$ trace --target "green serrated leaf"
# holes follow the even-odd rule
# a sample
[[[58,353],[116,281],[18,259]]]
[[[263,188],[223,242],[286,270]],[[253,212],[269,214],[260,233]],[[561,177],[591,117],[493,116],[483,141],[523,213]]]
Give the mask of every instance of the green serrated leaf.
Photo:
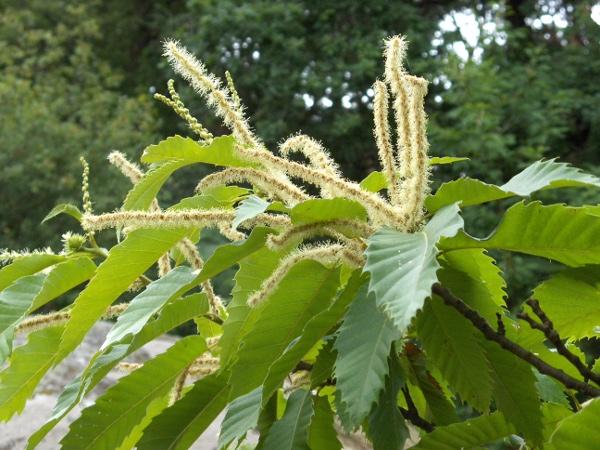
[[[419,449],[426,450],[458,450],[476,448],[492,443],[510,436],[516,433],[514,426],[509,423],[500,412],[496,412],[490,415],[484,415],[462,422],[443,427],[437,427],[434,431],[423,436],[417,446],[413,447],[415,450]]]
[[[128,334],[137,334],[146,324],[151,317],[155,314],[167,303],[178,297],[189,290],[194,286],[193,282],[196,276],[192,268],[181,266],[172,270],[163,277],[153,282],[140,294],[133,299],[125,311],[118,317],[117,321],[113,327],[109,332],[100,350],[102,350],[119,341]]]
[[[311,450],[342,450],[342,445],[337,436],[337,431],[335,427],[335,417],[330,405],[329,400],[327,396],[313,396],[314,406],[314,415],[311,421],[308,431],[308,445]]]
[[[27,343],[15,349],[10,365],[0,372],[0,421],[7,421],[16,413],[21,413],[25,406],[27,399],[33,396],[35,389],[45,374],[52,366],[64,327],[49,327],[29,334]]]
[[[106,310],[128,287],[166,252],[190,232],[190,230],[178,229],[159,230],[155,229],[137,229],[128,234],[125,240],[110,250],[108,257],[98,268],[96,275],[76,300],[62,340],[57,361],[61,360],[76,348],[97,320],[103,315]]]
[[[61,204],[54,207],[44,218],[41,223],[42,224],[51,219],[63,213],[70,215],[76,219],[77,221],[81,223],[83,215],[79,208],[73,205],[69,204]]]
[[[165,307],[157,318],[150,322],[132,339],[131,335],[126,336],[121,343],[114,345],[95,355],[86,369],[67,385],[59,397],[51,417],[46,424],[30,437],[26,449],[30,450],[35,447],[76,404],[104,378],[109,371],[113,368],[124,358],[154,339],[199,315],[208,312],[209,306],[205,294],[195,294],[182,299],[176,300]]]
[[[598,426],[598,417],[600,417],[600,399],[596,398],[589,403],[586,407],[574,414],[564,419],[559,423],[551,437],[550,442],[554,445],[556,449],[562,449],[593,450],[597,449],[600,438],[600,429]]]
[[[248,430],[256,426],[258,421],[262,402],[262,386],[260,386],[246,394],[233,399],[227,408],[227,412],[221,426],[221,432],[218,439],[218,447],[222,448],[228,445],[236,439],[239,441],[245,436]]]
[[[142,178],[128,193],[123,205],[123,210],[147,210],[151,205],[158,192],[162,186],[173,173],[175,171],[189,164],[187,161],[175,160],[155,165],[149,171],[144,174]]]
[[[359,290],[367,281],[367,276],[360,274],[360,270],[355,270],[352,276],[343,292],[329,308],[314,316],[306,325],[300,338],[287,348],[282,356],[269,367],[268,374],[263,384],[263,404],[265,403],[294,368],[299,361],[328,333],[335,324],[340,321],[345,314],[348,306],[355,298]]]
[[[255,167],[256,165],[239,156],[235,148],[235,139],[231,136],[223,136],[215,138],[210,145],[204,146],[195,141],[190,138],[184,138],[180,136],[172,136],[156,145],[152,145],[145,149],[141,161],[148,164],[175,160],[185,162],[186,164],[203,163],[211,164],[219,166],[236,167]]]
[[[18,279],[24,276],[34,274],[56,264],[64,261],[68,258],[64,255],[40,254],[30,254],[14,261],[10,264],[0,269],[0,291],[4,290]]]
[[[436,245],[441,237],[454,236],[463,225],[463,221],[459,214],[459,209],[455,204],[442,208],[419,233],[403,233],[386,228],[379,229],[369,239],[369,246],[365,253],[367,260],[364,270],[371,273],[369,290],[376,292],[377,304],[389,311],[393,323],[401,332],[405,331],[427,297],[431,295],[431,287],[437,280],[436,273],[440,266],[436,259],[438,251]]]
[[[484,351],[480,345],[480,333],[472,327],[470,322],[455,310],[446,306],[440,298],[433,296],[425,305],[422,311],[417,315],[416,324],[418,336],[421,340],[424,349],[442,375],[460,395],[462,399],[480,412],[487,412],[491,403],[492,393],[492,383]]]
[[[482,345],[486,351],[490,367],[493,383],[493,396],[495,400],[497,409],[503,413],[506,418],[528,441],[532,441],[536,445],[540,445],[543,441],[542,431],[543,427],[542,414],[535,386],[536,378],[530,365],[503,349],[495,343],[485,340]]]
[[[358,292],[357,298],[352,302],[342,325],[338,331],[334,347],[337,351],[337,357],[334,370],[337,381],[336,386],[352,427],[357,427],[370,411],[372,406],[379,398],[379,393],[384,386],[388,365],[387,361],[392,342],[400,337],[399,333],[385,314],[377,308],[373,294],[368,296],[368,289],[366,285]]]
[[[168,394],[178,376],[189,364],[206,350],[204,340],[198,336],[189,336],[177,342],[164,353],[148,361],[144,365],[127,376],[122,378],[91,406],[83,410],[81,417],[71,424],[69,433],[61,441],[63,448],[96,449],[117,448],[144,418],[148,407],[153,401]]]
[[[560,448],[549,443],[554,432],[559,424],[568,417],[573,416],[573,412],[570,407],[554,403],[543,403],[542,408],[544,428],[544,441],[545,443],[544,448],[549,448],[559,450]]]
[[[470,158],[464,157],[456,157],[446,156],[444,157],[433,157],[429,158],[429,164],[432,165],[440,165],[451,164],[457,162],[466,161],[470,160]]]
[[[575,267],[587,264],[600,264],[600,242],[597,238],[600,233],[600,217],[591,216],[582,208],[574,208],[561,205],[544,206],[538,202],[526,204],[522,202],[514,205],[507,210],[499,226],[488,238],[478,239],[461,232],[454,237],[446,239],[439,244],[440,249],[446,252],[453,250],[472,248],[497,249],[518,252],[547,258]]]
[[[393,345],[389,360],[389,374],[386,380],[385,387],[380,393],[379,401],[377,406],[371,413],[369,417],[369,436],[374,445],[374,450],[403,450],[406,441],[410,436],[408,428],[398,406],[398,395],[401,389],[406,383],[403,371],[398,362],[394,346]]]
[[[563,406],[569,408],[570,404],[566,394],[564,386],[563,386],[548,376],[540,373],[536,369],[532,369],[537,379],[536,386],[539,398],[545,402],[550,402],[562,405]]]
[[[351,220],[366,221],[367,214],[365,209],[359,202],[341,197],[337,197],[332,199],[310,199],[297,204],[290,211],[290,217],[294,225],[302,225],[335,220]]]
[[[263,382],[271,365],[280,358],[294,339],[301,335],[304,328],[311,318],[328,308],[340,284],[340,267],[327,268],[313,260],[302,260],[291,267],[279,284],[275,292],[269,297],[253,327],[243,338],[243,345],[237,353],[237,359],[231,369],[232,396],[236,397],[252,390]]]
[[[593,186],[600,187],[600,179],[591,175],[583,173],[578,169],[569,166],[563,163],[557,163],[553,160],[536,162],[515,176],[505,184],[499,187],[468,178],[456,180],[443,184],[434,195],[427,198],[426,206],[429,211],[434,212],[444,205],[460,202],[461,207],[484,203],[513,196],[528,196],[537,191],[541,190],[574,186]]]
[[[309,427],[313,413],[313,399],[310,391],[306,390],[297,390],[291,394],[288,400],[285,412],[282,418],[273,424],[264,443],[263,450],[311,450],[308,444]]]
[[[246,199],[239,203],[236,209],[236,215],[234,220],[232,224],[233,229],[237,229],[240,224],[246,220],[253,218],[267,210],[271,203],[264,200],[254,195],[251,195]]]
[[[540,301],[540,306],[552,321],[555,329],[563,339],[579,340],[588,337],[598,337],[597,328],[600,323],[600,266],[592,265],[574,269],[570,269],[554,275],[551,279],[543,283],[534,289],[532,297]]]
[[[311,373],[311,387],[315,388],[333,378],[333,370],[337,356],[337,352],[333,348],[335,341],[334,339],[328,339],[325,344],[320,350],[318,354]]]
[[[229,386],[227,382],[227,376],[214,374],[196,382],[190,390],[186,392],[183,398],[154,418],[148,427],[144,429],[143,436],[136,446],[138,450],[151,450],[155,449],[170,450],[181,450],[189,448],[217,417],[226,406],[229,393]]]

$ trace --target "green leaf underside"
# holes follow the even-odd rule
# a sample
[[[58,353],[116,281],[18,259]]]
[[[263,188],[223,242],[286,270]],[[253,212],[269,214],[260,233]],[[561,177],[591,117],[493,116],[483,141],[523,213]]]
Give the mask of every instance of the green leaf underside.
[[[76,206],[69,204],[61,204],[54,207],[44,218],[41,223],[42,224],[51,219],[63,213],[70,215],[75,218],[79,222],[81,222],[83,215],[81,211]]]
[[[145,229],[138,229],[131,232],[123,242],[112,248],[107,259],[99,266],[96,275],[76,300],[59,349],[58,361],[63,359],[77,347],[94,324],[104,313],[109,306],[141,275],[165,253],[191,231],[184,229],[171,229],[167,230]]]
[[[145,149],[141,161],[148,164],[175,160],[185,162],[186,164],[203,163],[211,164],[219,166],[236,167],[251,167],[256,165],[240,157],[234,147],[235,139],[231,136],[223,136],[215,138],[210,145],[204,146],[195,141],[190,138],[184,138],[180,136],[172,136],[156,145],[152,145]]]
[[[221,426],[221,432],[218,438],[218,447],[222,448],[228,445],[236,439],[239,441],[243,439],[248,430],[256,426],[258,421],[261,409],[262,397],[262,385],[244,395],[240,396],[232,400],[227,408],[227,412]]]
[[[378,304],[388,311],[396,327],[402,332],[408,328],[411,320],[422,306],[424,301],[431,293],[431,287],[437,280],[436,272],[440,267],[436,257],[438,251],[436,245],[442,236],[454,236],[463,225],[457,205],[449,205],[440,210],[419,233],[402,233],[386,228],[379,229],[369,239],[369,246],[365,253],[367,260],[364,270],[371,273],[369,290],[375,292]]]
[[[0,421],[7,421],[16,413],[21,413],[25,406],[27,399],[31,397],[42,378],[52,366],[64,327],[51,327],[35,331],[29,334],[27,343],[16,348],[11,359],[11,364],[0,372]]]
[[[313,396],[313,407],[314,413],[308,431],[308,445],[311,450],[342,450],[342,445],[337,436],[337,432],[335,428],[335,415],[331,408],[328,397],[324,396]]]
[[[435,195],[428,197],[426,201],[426,206],[429,211],[434,212],[444,205],[460,202],[461,207],[479,204],[514,196],[528,196],[537,191],[541,190],[575,186],[593,186],[600,187],[600,180],[596,177],[582,172],[578,169],[571,167],[564,163],[558,163],[553,160],[536,162],[515,176],[501,187],[490,185],[480,181],[468,178],[456,180],[442,185]]]
[[[485,354],[479,343],[478,331],[474,329],[469,321],[453,309],[445,305],[440,298],[434,296],[425,305],[422,312],[417,315],[416,325],[418,335],[427,354],[432,360],[443,376],[460,395],[462,399],[480,412],[487,412],[491,403],[492,393],[492,383]]]
[[[119,341],[128,334],[136,334],[145,326],[149,319],[167,303],[193,287],[192,283],[197,276],[190,267],[181,266],[172,270],[163,277],[150,284],[144,291],[133,299],[127,309],[118,318],[116,323],[109,332],[101,348],[101,350]]]
[[[311,318],[328,308],[339,286],[341,267],[328,268],[313,260],[303,260],[293,265],[278,285],[277,290],[269,297],[253,327],[243,338],[243,345],[237,353],[237,359],[232,368],[230,381],[234,398],[252,390],[263,382],[272,363],[279,359],[292,341],[302,334],[304,327]]]
[[[266,211],[271,204],[271,203],[264,200],[254,195],[250,195],[248,199],[242,201],[236,208],[236,215],[234,220],[232,223],[232,228],[235,229],[243,222],[247,220],[251,219]]]
[[[337,351],[334,373],[337,380],[336,387],[340,394],[344,409],[353,427],[358,426],[370,411],[372,406],[379,398],[379,393],[384,386],[386,375],[388,371],[388,358],[392,342],[400,337],[399,333],[385,314],[377,308],[373,294],[368,296],[368,288],[366,284],[358,293],[357,297],[351,304],[338,333],[334,347]]]
[[[151,450],[155,449],[172,450],[181,450],[189,448],[217,417],[226,406],[230,388],[227,382],[227,376],[213,374],[196,382],[190,390],[186,392],[183,398],[154,418],[148,427],[144,429],[143,436],[136,446],[138,450]]]
[[[18,259],[14,261],[0,270],[0,291],[4,290],[18,279],[24,276],[34,274],[51,266],[67,260],[66,256],[62,255],[42,254],[31,254]]]
[[[592,265],[579,268],[569,269],[554,276],[534,289],[532,298],[539,300],[541,307],[553,323],[555,329],[563,339],[570,339],[577,340],[588,337],[598,337],[598,327],[600,323],[600,266]]]
[[[173,173],[175,171],[191,163],[180,160],[174,160],[155,165],[149,171],[144,174],[142,178],[128,193],[123,205],[123,210],[147,210],[151,205],[158,192],[162,186]]]
[[[154,401],[168,394],[178,376],[189,364],[206,350],[204,340],[198,336],[189,336],[177,342],[164,353],[148,361],[144,365],[127,376],[122,378],[91,406],[83,410],[81,417],[71,424],[69,433],[61,441],[63,448],[96,449],[117,448],[131,432],[145,417],[148,406]]]
[[[586,214],[585,209],[568,207],[561,205],[542,206],[538,201],[526,205],[522,202],[514,205],[507,210],[499,226],[488,238],[478,239],[461,232],[454,237],[445,240],[440,243],[440,249],[446,252],[470,248],[498,249],[523,253],[547,258],[575,267],[587,264],[600,264],[600,240],[596,237],[600,236],[600,218]]]
[[[570,404],[565,391],[565,387],[561,384],[548,376],[540,373],[536,369],[532,369],[537,379],[536,386],[539,398],[545,402],[550,402],[562,405],[567,408],[570,408]]]
[[[219,342],[221,347],[221,366],[226,367],[232,360],[237,351],[242,339],[251,328],[259,317],[261,308],[250,308],[247,303],[248,296],[260,288],[264,280],[269,277],[278,265],[280,254],[265,248],[260,247],[240,261],[240,267],[235,276],[236,285],[232,291],[232,300],[227,307],[228,317],[223,325],[223,334]]]
[[[535,386],[536,380],[530,365],[503,349],[495,343],[485,340],[482,345],[486,351],[490,367],[493,382],[492,391],[496,404],[497,409],[503,413],[508,422],[515,426],[518,432],[523,433],[526,439],[538,445],[543,441],[542,433],[543,426],[542,413]]]
[[[208,311],[208,303],[204,294],[196,294],[175,301],[167,305],[158,317],[150,322],[137,334],[133,340],[131,335],[126,336],[121,343],[114,345],[102,352],[96,354],[86,369],[67,385],[59,397],[57,403],[52,412],[52,416],[45,425],[30,437],[26,449],[29,450],[36,446],[73,407],[80,401],[83,396],[94,388],[106,375],[112,369],[124,358],[147,343],[195,317]]]
[[[267,376],[263,384],[263,406],[305,354],[309,352],[325,335],[345,314],[348,306],[356,296],[357,293],[361,286],[365,284],[367,280],[366,276],[361,276],[359,270],[356,269],[343,292],[329,308],[314,316],[306,325],[301,336],[292,346],[287,348],[281,357],[270,366]]]
[[[408,428],[398,406],[398,395],[401,388],[405,386],[406,382],[401,366],[399,365],[394,349],[389,357],[389,374],[386,380],[384,389],[381,391],[377,407],[373,410],[369,417],[369,436],[373,442],[375,448],[379,450],[397,450],[404,449],[405,442],[410,436]]]
[[[282,418],[274,423],[271,428],[267,437],[264,442],[263,450],[311,450],[308,444],[309,427],[313,413],[313,399],[310,391],[301,389],[293,392],[288,399],[286,409]]]

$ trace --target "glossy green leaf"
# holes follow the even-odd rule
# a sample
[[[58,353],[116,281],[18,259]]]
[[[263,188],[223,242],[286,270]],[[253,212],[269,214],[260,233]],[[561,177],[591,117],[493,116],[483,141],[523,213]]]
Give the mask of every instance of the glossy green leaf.
[[[269,368],[268,374],[263,384],[263,404],[267,401],[300,360],[330,331],[332,327],[344,317],[348,306],[355,298],[359,290],[367,281],[367,277],[363,275],[361,277],[359,270],[356,270],[347,285],[343,292],[329,308],[314,316],[306,325],[301,336],[285,350],[284,354],[275,362]]]
[[[153,282],[140,294],[133,299],[128,307],[118,318],[116,323],[109,332],[101,349],[104,349],[120,340],[128,334],[137,334],[146,324],[151,317],[155,314],[167,303],[178,297],[189,290],[194,286],[192,283],[197,276],[192,269],[185,266],[181,266],[172,270],[163,277]]]
[[[308,431],[308,445],[311,450],[342,450],[342,445],[337,436],[337,431],[335,427],[335,417],[331,407],[327,396],[318,396],[313,396],[313,404],[314,413]]]
[[[419,233],[403,233],[386,228],[379,229],[369,239],[369,246],[365,253],[367,260],[364,270],[371,273],[369,290],[375,292],[378,304],[388,311],[396,327],[402,332],[409,326],[411,320],[422,306],[425,299],[431,295],[431,287],[437,280],[436,273],[440,266],[436,259],[438,251],[436,245],[441,237],[454,236],[463,225],[457,205],[450,205],[440,210]]]
[[[53,364],[64,327],[49,327],[29,334],[27,343],[15,349],[10,365],[0,372],[0,421],[7,421],[16,413],[21,413],[25,406],[27,399],[33,396],[35,389],[43,377]]]
[[[219,342],[221,347],[221,364],[224,368],[229,364],[236,353],[243,337],[252,327],[260,315],[261,308],[251,308],[247,303],[248,296],[260,288],[264,280],[269,277],[278,264],[280,254],[261,246],[240,261],[240,268],[235,276],[236,284],[232,292],[233,298],[227,308],[228,316],[223,326],[223,334]]]
[[[555,329],[563,339],[579,340],[588,337],[598,337],[597,329],[600,324],[600,265],[591,265],[583,267],[572,269],[556,274],[549,280],[535,288],[532,297],[540,301],[540,306],[553,323]]]
[[[27,275],[32,275],[49,267],[64,261],[67,259],[65,255],[39,254],[33,254],[25,256],[14,261],[0,270],[0,292],[20,278]]]
[[[467,161],[470,159],[466,157],[456,157],[446,156],[444,157],[430,157],[429,160],[429,164],[432,165],[440,165],[451,164],[456,162]]]
[[[553,160],[536,162],[515,176],[505,184],[499,187],[468,178],[456,180],[442,185],[435,194],[426,200],[426,206],[429,211],[437,211],[441,206],[458,202],[463,207],[487,202],[514,196],[528,196],[537,191],[541,190],[574,186],[593,186],[600,187],[600,179],[594,176],[583,173],[579,170],[562,163],[558,163]]]
[[[141,159],[146,164],[176,160],[187,164],[204,163],[220,166],[235,167],[246,167],[255,165],[240,157],[235,149],[235,139],[231,136],[223,136],[215,138],[210,145],[204,146],[188,137],[174,136],[162,141],[156,145],[152,145],[145,149],[144,153]]]
[[[566,418],[559,423],[555,431],[552,435],[550,441],[557,449],[563,449],[594,450],[598,448],[598,442],[600,442],[600,427],[598,427],[598,417],[600,417],[600,399],[596,398],[580,411]]]
[[[337,334],[337,338],[334,347],[337,351],[337,357],[334,371],[336,379],[336,388],[340,394],[343,405],[352,427],[358,426],[370,411],[373,404],[378,400],[380,392],[383,388],[388,370],[388,358],[392,342],[401,336],[395,328],[390,320],[377,306],[373,295],[368,295],[368,289],[366,284],[359,292],[356,298],[352,303]]]
[[[64,448],[95,449],[117,448],[135,427],[144,419],[147,407],[154,401],[168,394],[182,370],[205,351],[206,347],[203,339],[198,336],[189,336],[177,342],[164,353],[148,361],[144,365],[127,376],[120,379],[116,385],[110,388],[91,406],[83,410],[81,417],[71,424],[69,433],[60,441]]]
[[[544,440],[544,448],[560,450],[561,447],[556,446],[550,443],[551,438],[558,425],[565,419],[574,415],[575,414],[571,409],[570,405],[566,406],[554,403],[544,403],[541,405],[542,409],[544,428],[543,432]]]
[[[297,204],[290,211],[290,217],[294,225],[300,225],[337,220],[349,220],[366,221],[367,214],[365,209],[359,202],[341,197],[337,197],[332,199],[310,199]]]
[[[264,443],[263,450],[311,450],[308,444],[309,427],[313,413],[313,399],[310,391],[301,389],[293,392],[288,399],[286,409],[282,418],[273,424]]]
[[[414,449],[431,450],[458,450],[476,448],[487,445],[515,434],[515,427],[508,422],[500,412],[496,412],[490,415],[484,415],[458,423],[453,424],[443,427],[437,427],[434,431],[423,436],[419,443]]]
[[[275,292],[267,299],[258,319],[252,328],[243,338],[243,345],[238,352],[236,361],[231,369],[232,396],[242,395],[261,385],[267,375],[270,366],[281,357],[293,340],[300,336],[306,324],[316,315],[328,308],[339,287],[341,267],[327,268],[313,260],[302,260],[294,265],[280,282]]]
[[[472,248],[497,249],[519,252],[551,259],[558,261],[570,266],[579,266],[587,264],[600,264],[600,240],[596,238],[600,233],[600,218],[587,214],[584,209],[568,207],[563,205],[544,206],[537,202],[526,204],[521,202],[508,209],[498,227],[488,238],[482,239],[474,238],[463,232],[440,243],[440,249],[446,252],[453,250]]]
[[[369,192],[375,193],[387,188],[387,181],[384,174],[378,171],[372,171],[366,178],[361,181],[360,186],[363,189]]]
[[[79,222],[81,222],[83,215],[79,208],[73,205],[69,204],[61,204],[54,207],[44,218],[41,222],[42,224],[51,219],[61,214],[66,214],[70,215],[75,218]]]
[[[271,203],[264,200],[254,195],[251,195],[246,199],[239,203],[236,209],[236,215],[234,220],[232,224],[233,229],[237,229],[238,226],[243,222],[249,219],[253,218],[266,211],[271,204]]]
[[[482,338],[481,334],[472,326],[470,322],[455,310],[445,305],[439,297],[433,296],[425,305],[422,311],[417,315],[416,324],[418,336],[421,340],[425,351],[444,377],[456,391],[462,399],[481,412],[487,412],[491,403],[492,393],[492,383],[485,354],[479,342]]]
[[[229,393],[229,387],[226,376],[213,374],[196,382],[190,390],[186,392],[183,398],[154,418],[148,427],[144,429],[143,436],[136,446],[138,450],[151,450],[155,449],[170,450],[181,450],[189,448],[217,417],[226,406]]]
[[[99,267],[95,276],[76,300],[61,343],[58,359],[59,362],[76,348],[97,320],[103,315],[106,310],[132,283],[173,246],[190,232],[185,229],[170,229],[166,230],[148,229],[137,229],[128,234],[125,240],[110,250],[108,257]]]
[[[236,439],[241,440],[246,434],[248,430],[256,426],[258,421],[261,409],[262,397],[262,386],[260,386],[246,394],[233,399],[227,408],[227,412],[221,426],[221,432],[218,439],[219,448],[223,448]]]
[[[393,347],[389,360],[389,374],[386,380],[385,387],[380,393],[379,401],[377,406],[371,413],[369,417],[369,436],[373,443],[376,450],[403,450],[405,445],[406,440],[410,437],[409,431],[404,418],[401,413],[398,406],[398,395],[401,389],[406,383],[403,371],[399,364]]]
[[[209,307],[205,294],[195,294],[182,299],[176,300],[165,307],[157,318],[151,321],[132,339],[131,335],[126,336],[121,343],[113,345],[103,351],[96,354],[86,369],[67,385],[59,397],[56,405],[48,422],[29,438],[27,450],[34,448],[79,401],[86,394],[94,388],[106,375],[111,370],[124,358],[157,337],[162,335],[196,316],[207,312]]]
[[[129,192],[124,202],[123,207],[124,210],[147,210],[151,205],[161,187],[170,177],[174,171],[191,163],[180,160],[172,160],[154,166],[144,174],[142,178]]]
[[[501,348],[497,343],[486,341],[481,343],[485,348],[489,363],[493,382],[493,396],[495,400],[497,409],[503,413],[508,422],[515,426],[518,432],[522,433],[526,439],[538,445],[543,441],[542,432],[543,427],[542,412],[535,387],[536,379],[529,364]]]

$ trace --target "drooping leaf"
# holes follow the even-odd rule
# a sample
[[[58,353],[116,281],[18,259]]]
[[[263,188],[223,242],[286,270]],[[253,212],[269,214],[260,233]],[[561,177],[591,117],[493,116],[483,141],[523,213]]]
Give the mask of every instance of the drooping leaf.
[[[559,423],[551,437],[550,442],[554,445],[556,449],[571,449],[592,450],[597,448],[600,441],[600,429],[598,426],[598,417],[600,417],[600,399],[596,398],[589,403],[586,407],[576,413],[564,419]]]
[[[446,252],[453,250],[472,248],[497,249],[519,252],[551,259],[575,267],[587,264],[600,264],[600,240],[596,239],[600,232],[600,217],[590,216],[583,208],[574,208],[561,205],[542,206],[538,201],[526,205],[522,202],[514,205],[507,210],[499,226],[488,238],[478,239],[461,232],[454,237],[446,239],[439,244],[440,249]]]
[[[516,431],[514,426],[508,422],[500,412],[496,412],[490,415],[484,415],[458,423],[453,424],[443,427],[437,427],[434,431],[423,436],[417,446],[413,447],[415,450],[419,449],[426,450],[455,450],[477,448],[486,445],[513,435]]]
[[[260,315],[261,308],[251,308],[247,303],[248,296],[260,288],[264,280],[268,278],[276,267],[281,255],[261,246],[240,261],[240,268],[235,276],[236,284],[232,292],[233,299],[227,307],[228,317],[223,325],[223,334],[219,342],[221,347],[221,367],[227,366],[237,351],[243,337],[252,327]]]
[[[496,404],[497,409],[503,413],[508,422],[515,426],[518,432],[522,433],[528,441],[530,440],[538,446],[543,442],[542,431],[543,427],[542,414],[535,387],[536,379],[529,364],[503,349],[498,344],[485,340],[482,345],[486,351],[490,367],[493,383],[492,391]]]
[[[457,205],[451,205],[442,208],[419,233],[402,233],[386,228],[379,229],[369,239],[369,246],[365,253],[367,260],[364,270],[371,273],[369,290],[376,292],[377,304],[388,310],[395,326],[402,332],[409,326],[411,320],[422,306],[425,299],[431,295],[431,287],[437,280],[436,273],[440,266],[436,258],[438,251],[436,245],[442,236],[446,237],[454,236],[463,225]]]
[[[144,429],[143,436],[136,446],[139,450],[161,449],[166,450],[180,450],[189,448],[217,417],[226,406],[229,393],[229,387],[226,376],[213,374],[196,382],[190,390],[186,392],[183,398],[154,418],[148,427]]]
[[[231,370],[232,396],[242,395],[252,390],[262,383],[267,375],[270,365],[279,359],[294,339],[301,335],[305,326],[311,318],[328,308],[340,284],[340,267],[327,268],[313,260],[302,260],[294,265],[280,282],[275,292],[268,299],[252,329],[243,337],[243,345],[237,353],[237,359]]]
[[[149,171],[144,174],[142,178],[129,192],[124,202],[123,207],[124,210],[147,210],[151,205],[158,192],[162,186],[173,173],[174,171],[183,167],[189,164],[189,162],[180,160],[172,160],[153,166]]]
[[[306,325],[300,338],[287,348],[282,356],[269,367],[268,374],[263,384],[263,403],[268,399],[294,368],[298,362],[302,359],[345,314],[348,306],[355,298],[359,290],[367,281],[367,276],[361,274],[357,269],[352,276],[343,292],[329,308],[314,316]]]
[[[342,450],[342,445],[337,436],[337,432],[334,425],[335,421],[334,414],[332,410],[327,396],[317,396],[313,397],[314,407],[313,405],[314,413],[308,431],[308,445],[311,450]]]
[[[311,450],[308,444],[309,427],[313,413],[313,399],[310,391],[301,389],[296,391],[291,394],[288,400],[285,412],[282,418],[273,424],[264,443],[263,450]]]
[[[61,204],[54,207],[44,218],[41,223],[42,224],[51,219],[63,213],[70,215],[75,218],[79,222],[81,222],[83,215],[79,208],[73,205],[69,204]]]
[[[125,240],[110,250],[108,257],[98,268],[96,275],[76,300],[62,340],[57,360],[60,361],[76,348],[96,321],[103,315],[107,307],[111,305],[132,283],[173,246],[190,232],[185,229],[170,229],[166,230],[146,229],[137,229],[128,234]]]
[[[12,357],[10,365],[0,372],[0,421],[7,421],[16,413],[21,413],[25,406],[27,399],[33,396],[35,389],[45,374],[52,366],[64,327],[51,327],[35,331],[29,334],[27,343],[16,348]]]
[[[555,329],[563,339],[579,340],[588,337],[598,337],[597,328],[600,323],[600,265],[591,265],[583,267],[572,269],[556,274],[549,280],[535,288],[532,297],[540,301],[540,306],[553,323]]]
[[[236,215],[234,220],[232,224],[233,229],[237,229],[240,224],[246,220],[253,218],[266,211],[271,204],[271,203],[264,200],[254,195],[251,195],[246,199],[239,203],[236,209]]]
[[[0,292],[10,285],[18,279],[24,276],[34,274],[51,266],[67,260],[66,255],[40,254],[34,253],[15,260],[10,264],[0,269]]]
[[[221,432],[218,439],[219,448],[223,448],[236,439],[241,440],[246,434],[248,430],[256,426],[258,421],[261,409],[262,397],[262,386],[260,386],[246,394],[233,399],[227,408],[227,412],[221,426]]]
[[[83,396],[93,389],[119,361],[159,336],[190,320],[194,317],[207,312],[209,307],[206,295],[202,294],[195,294],[182,299],[176,300],[165,307],[157,318],[150,322],[132,339],[131,335],[126,336],[121,343],[116,344],[95,355],[87,368],[68,384],[60,395],[51,417],[46,424],[30,437],[26,449],[31,450],[53,429],[60,420],[67,415]]]
[[[156,145],[152,145],[145,149],[144,153],[141,159],[146,164],[176,160],[186,162],[186,164],[203,163],[211,164],[219,166],[236,167],[251,167],[257,165],[250,162],[246,159],[240,157],[235,149],[235,139],[231,136],[223,136],[215,138],[210,145],[204,146],[195,141],[190,138],[184,138],[180,136],[172,136]]]
[[[95,449],[117,448],[135,427],[144,419],[147,407],[155,400],[163,397],[168,394],[178,376],[190,363],[204,352],[207,347],[200,336],[189,336],[177,342],[164,353],[148,361],[144,365],[127,376],[122,378],[91,406],[83,410],[81,417],[72,423],[69,432],[61,442],[64,448]]]
[[[460,395],[462,399],[481,412],[487,412],[491,403],[492,393],[492,383],[485,354],[479,342],[482,338],[480,333],[472,326],[470,322],[455,310],[445,305],[439,297],[433,296],[425,305],[423,309],[417,316],[416,325],[418,335],[422,342],[424,350],[431,359],[442,375]]]
[[[120,340],[128,334],[136,334],[145,326],[149,319],[167,303],[193,287],[193,282],[196,277],[196,275],[191,268],[185,266],[181,266],[172,270],[163,277],[150,284],[145,290],[134,299],[123,313],[118,318],[116,323],[109,332],[101,348],[104,349]]]
[[[334,347],[337,351],[337,357],[335,365],[336,388],[340,394],[341,400],[352,427],[358,426],[370,411],[373,404],[378,400],[380,392],[383,388],[388,370],[388,359],[392,342],[401,336],[388,318],[377,306],[373,295],[368,295],[368,288],[365,284],[352,303],[339,330]]]
[[[395,352],[395,348],[393,345],[389,360],[389,374],[386,380],[385,387],[380,393],[379,401],[377,406],[371,413],[369,417],[369,436],[373,443],[375,450],[403,450],[406,441],[410,436],[405,420],[400,411],[398,405],[398,395],[401,389],[406,383],[402,369],[397,359]]]
[[[574,186],[593,186],[600,187],[600,180],[596,177],[582,172],[563,163],[558,163],[553,160],[547,161],[537,161],[507,182],[502,186],[489,185],[480,181],[468,178],[456,180],[443,184],[434,195],[427,198],[426,206],[429,211],[434,212],[444,205],[460,202],[461,207],[484,203],[513,196],[528,196],[537,191],[541,190]]]

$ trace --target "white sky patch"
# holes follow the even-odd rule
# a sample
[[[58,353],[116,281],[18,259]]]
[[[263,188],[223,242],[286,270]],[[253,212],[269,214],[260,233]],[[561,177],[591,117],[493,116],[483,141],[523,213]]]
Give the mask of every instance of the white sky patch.
[[[594,21],[600,25],[600,4],[596,4],[596,5],[592,7],[591,12],[591,17]]]

